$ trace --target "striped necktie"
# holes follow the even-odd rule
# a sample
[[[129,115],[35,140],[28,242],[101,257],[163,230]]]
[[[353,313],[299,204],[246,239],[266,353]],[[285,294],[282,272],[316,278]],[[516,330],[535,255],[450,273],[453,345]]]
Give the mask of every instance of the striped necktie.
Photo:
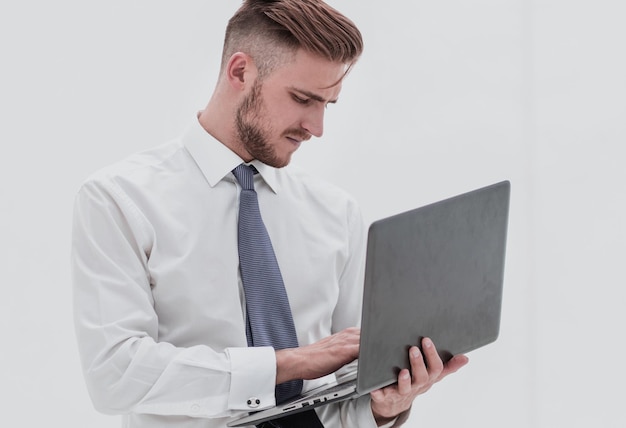
[[[246,301],[247,320],[246,333],[249,346],[272,346],[276,350],[299,347],[290,306],[276,257],[268,234],[260,214],[257,194],[254,188],[254,175],[257,171],[254,167],[241,164],[232,171],[241,186],[238,228],[238,242],[241,274]],[[324,428],[315,411],[309,410],[263,423],[258,428]],[[276,402],[280,403],[301,392],[303,380],[293,380],[276,386]]]
[[[270,239],[260,214],[257,195],[253,181],[255,170],[251,167],[241,164],[234,169],[233,173],[241,186],[238,228],[238,238],[240,269],[246,301],[247,319],[246,333],[249,346],[271,346],[277,350],[298,347],[298,342],[288,298],[280,271]],[[303,380],[294,380],[276,386],[276,399],[278,403],[300,393],[302,388]]]

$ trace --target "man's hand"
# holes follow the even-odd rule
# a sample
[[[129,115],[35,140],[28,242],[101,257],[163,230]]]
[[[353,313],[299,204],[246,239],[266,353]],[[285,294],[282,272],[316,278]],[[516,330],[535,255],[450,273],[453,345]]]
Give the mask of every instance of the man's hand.
[[[409,356],[411,367],[411,371],[404,369],[400,371],[397,384],[393,385],[371,392],[371,403],[372,411],[376,421],[379,426],[389,422],[402,413],[408,410],[417,396],[427,391],[436,383],[448,375],[455,372],[469,362],[465,355],[456,355],[444,365],[438,354],[433,342],[425,337],[422,341],[423,356],[416,345],[409,350]]]
[[[296,379],[315,379],[327,375],[336,371],[340,368],[356,359],[358,355],[360,333],[360,329],[352,327],[332,335],[310,345],[296,348],[280,350],[276,352],[277,368],[277,384]]]

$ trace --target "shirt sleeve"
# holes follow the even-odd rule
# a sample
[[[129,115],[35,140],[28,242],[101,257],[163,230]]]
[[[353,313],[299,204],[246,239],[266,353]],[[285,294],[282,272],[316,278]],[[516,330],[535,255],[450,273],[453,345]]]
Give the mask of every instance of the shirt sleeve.
[[[360,210],[354,201],[350,200],[347,212],[347,223],[348,257],[339,281],[340,287],[338,300],[333,316],[333,334],[348,327],[359,326],[361,319],[361,307],[363,288],[365,255],[366,247],[366,228]],[[371,409],[369,394],[358,398],[324,406],[317,409],[318,414],[325,426],[349,428],[349,427],[372,428],[377,427]],[[356,364],[351,364],[341,371],[348,371],[355,368]]]
[[[361,307],[364,280],[367,239],[367,230],[360,211],[354,202],[350,207],[348,217],[349,257],[340,280],[340,295],[333,319],[333,332],[339,331],[350,326],[360,325],[361,317]],[[318,414],[326,426],[349,428],[354,427],[367,428],[396,428],[401,426],[407,421],[411,410],[402,413],[385,425],[377,427],[371,408],[371,396],[367,394],[358,398],[324,406],[317,409]],[[356,369],[356,361],[340,370],[340,372]]]
[[[71,259],[74,300],[74,316],[77,339],[84,374],[90,395],[97,410],[107,414],[144,413],[214,418],[230,416],[252,408],[256,410],[273,406],[276,368],[275,354],[272,348],[231,348],[218,352],[204,345],[182,348],[158,340],[158,316],[154,306],[147,263],[154,237],[148,222],[125,195],[111,181],[99,180],[85,183],[75,198]]]
[[[371,411],[369,394],[358,398],[341,402],[336,404],[330,404],[326,406],[322,406],[316,409],[320,419],[326,427],[337,427],[348,428],[352,427],[367,428],[378,428]]]
[[[346,328],[350,327],[359,326],[361,321],[361,309],[363,289],[366,243],[366,230],[360,210],[355,202],[350,200],[347,212],[347,234],[348,256],[344,267],[339,278],[339,294],[336,306],[333,313],[332,328],[332,332],[336,333]]]

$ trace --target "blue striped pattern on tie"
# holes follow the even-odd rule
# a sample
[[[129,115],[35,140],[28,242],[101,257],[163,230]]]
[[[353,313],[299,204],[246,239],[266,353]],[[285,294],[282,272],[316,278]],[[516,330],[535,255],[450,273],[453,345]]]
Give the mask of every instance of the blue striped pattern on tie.
[[[238,228],[238,241],[241,276],[246,300],[247,322],[247,337],[249,346],[271,346],[277,350],[298,347],[298,342],[288,298],[275,254],[268,234],[260,214],[257,195],[254,189],[255,168],[241,164],[232,171],[241,186]],[[281,384],[276,387],[276,398],[279,403],[301,392],[303,380],[295,380]]]

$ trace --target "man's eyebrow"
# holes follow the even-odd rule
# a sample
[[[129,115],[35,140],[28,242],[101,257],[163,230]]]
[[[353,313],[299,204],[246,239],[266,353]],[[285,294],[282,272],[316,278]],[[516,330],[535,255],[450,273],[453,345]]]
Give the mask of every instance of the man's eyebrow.
[[[327,100],[319,95],[312,92],[294,87],[290,87],[289,89],[293,91],[297,92],[309,98],[324,104],[332,104],[337,103],[338,99],[328,100]]]

